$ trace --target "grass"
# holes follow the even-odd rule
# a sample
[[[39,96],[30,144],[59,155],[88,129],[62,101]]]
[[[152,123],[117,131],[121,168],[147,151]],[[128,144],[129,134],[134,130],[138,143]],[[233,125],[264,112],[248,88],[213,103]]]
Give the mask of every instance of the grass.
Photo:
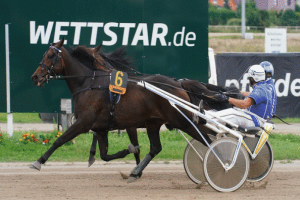
[[[291,160],[300,159],[300,137],[299,135],[289,134],[285,135],[279,134],[273,134],[269,139],[269,141],[273,149],[275,160]]]
[[[40,144],[33,142],[24,143],[19,141],[22,137],[22,135],[27,133],[34,134],[37,139],[46,133],[29,131],[25,132],[14,132],[14,134],[10,139],[8,135],[2,133],[2,138],[0,138],[0,162],[31,162],[36,160],[46,152],[51,146],[54,140],[46,144]],[[92,141],[92,133],[85,133],[87,134],[82,134],[75,139],[75,143],[70,145],[64,145],[54,152],[48,161],[64,161],[68,162],[73,161],[87,161],[89,156],[90,148]],[[161,132],[161,141],[163,148],[162,152],[153,160],[175,160],[182,159],[186,143],[180,134],[174,131]],[[109,133],[109,143],[108,154],[114,154],[121,150],[126,149],[130,142],[126,132],[121,135],[115,133]],[[149,140],[147,134],[144,132],[139,132],[138,135],[141,151],[141,159],[149,152],[150,146]],[[123,161],[135,160],[134,159],[133,153],[121,160]],[[100,160],[100,154],[98,148],[96,154],[96,159]],[[56,135],[58,131],[54,131],[51,133],[47,133]]]
[[[3,133],[0,139],[0,162],[32,162],[36,160],[46,152],[54,141],[54,139],[47,144],[39,144],[35,142],[29,142],[26,144],[20,141],[24,133],[34,134],[37,139],[41,138],[46,133],[38,132],[15,132],[12,138]],[[56,150],[52,155],[48,161],[76,162],[75,161],[87,162],[89,155],[90,147],[92,140],[92,133],[85,133],[87,134],[82,134],[76,138],[74,144],[64,145]],[[291,134],[286,135],[274,134],[268,139],[272,146],[276,160],[291,160],[300,159],[300,136]],[[167,163],[172,160],[182,160],[185,148],[187,143],[179,133],[175,131],[165,131],[160,133],[163,150],[154,158],[154,161],[160,161],[162,160]],[[116,133],[109,133],[109,143],[108,154],[114,154],[121,150],[126,149],[130,142],[126,133],[120,135]],[[147,134],[144,132],[139,132],[138,136],[141,152],[141,159],[149,152],[150,146],[149,140]],[[135,159],[133,154],[131,154],[120,160],[127,162]],[[96,157],[97,160],[101,160],[99,152],[97,148]],[[58,131],[54,131],[46,134],[51,134],[56,135]],[[185,135],[190,139],[190,136]]]
[[[220,26],[221,27],[215,26],[209,26],[209,32],[212,33],[241,33],[242,31],[240,26],[238,27]],[[247,27],[247,28],[246,32],[255,33],[264,33],[265,31],[265,27],[256,27],[258,28],[251,27]],[[287,28],[287,33],[299,33],[300,31],[300,29],[291,28]],[[276,28],[274,27],[268,27],[271,28]],[[268,28],[267,26],[266,28]]]
[[[13,122],[16,123],[41,123],[41,119],[39,118],[39,114],[37,113],[13,113]],[[0,113],[0,123],[7,123],[7,113]]]
[[[209,32],[212,33],[241,33],[241,27],[228,27],[226,28],[222,26],[220,27],[209,27]],[[247,29],[246,32],[257,33],[264,33],[265,29],[263,28],[261,29]],[[295,32],[296,33],[300,31],[297,31],[288,29],[287,31],[288,33],[293,32]]]
[[[231,40],[238,39],[242,39],[242,36],[240,35],[223,35],[221,36],[211,36],[210,39],[233,39]],[[252,38],[257,39],[263,39],[266,37],[262,36],[255,36]]]
[[[14,113],[13,115],[13,119],[14,123],[41,123],[41,119],[39,117],[38,113]],[[283,118],[284,121],[290,123],[300,123],[300,118]],[[0,113],[0,123],[7,123],[7,114],[5,113]],[[278,119],[275,118],[271,120],[275,123],[284,123]]]
[[[294,124],[295,123],[300,123],[300,118],[282,118],[282,120],[288,123]],[[285,123],[280,120],[276,118],[273,118],[272,121],[276,124]]]
[[[241,34],[231,34],[233,35],[219,36],[210,36],[209,39],[209,46],[213,49],[215,53],[219,53],[240,52],[265,52],[265,37],[261,35],[256,36],[254,33],[254,39],[243,39],[241,38]],[[289,35],[288,33],[287,38],[287,52],[300,52],[300,36],[295,35]]]

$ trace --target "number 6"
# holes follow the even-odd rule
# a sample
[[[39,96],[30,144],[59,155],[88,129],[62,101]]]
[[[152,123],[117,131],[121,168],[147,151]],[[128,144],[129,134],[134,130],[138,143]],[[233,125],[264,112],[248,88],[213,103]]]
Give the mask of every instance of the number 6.
[[[120,77],[119,78],[119,74],[121,76],[123,76],[123,75],[122,71],[118,71],[116,75],[115,81],[115,85],[117,86],[121,86],[123,83],[123,79]]]

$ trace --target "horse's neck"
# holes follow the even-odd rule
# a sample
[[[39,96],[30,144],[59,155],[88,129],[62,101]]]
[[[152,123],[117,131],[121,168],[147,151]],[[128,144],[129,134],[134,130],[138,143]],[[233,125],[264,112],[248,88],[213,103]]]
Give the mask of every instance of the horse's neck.
[[[87,77],[93,75],[93,71],[84,66],[70,55],[68,51],[64,48],[62,46],[62,64],[64,69],[63,71],[63,75],[66,76],[66,82],[71,92],[73,93],[75,92],[84,85],[87,79]],[[69,77],[71,76],[72,78]]]
[[[94,63],[96,64],[94,64],[96,68],[110,73],[114,68],[114,67],[110,65],[107,61],[104,60],[100,54],[101,53],[93,53],[93,57],[95,58],[97,62]]]

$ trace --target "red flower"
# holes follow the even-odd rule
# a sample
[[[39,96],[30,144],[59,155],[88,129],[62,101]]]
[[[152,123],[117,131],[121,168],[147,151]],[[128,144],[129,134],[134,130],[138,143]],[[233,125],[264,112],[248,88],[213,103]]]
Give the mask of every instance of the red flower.
[[[49,140],[47,139],[43,141],[45,144],[49,142]]]

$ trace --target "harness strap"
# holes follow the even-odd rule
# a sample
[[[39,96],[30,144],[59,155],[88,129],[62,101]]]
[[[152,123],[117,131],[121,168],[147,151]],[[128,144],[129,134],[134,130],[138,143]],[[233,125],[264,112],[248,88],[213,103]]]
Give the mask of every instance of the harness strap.
[[[89,86],[89,87],[84,88],[73,93],[72,95],[74,99],[74,96],[78,95],[77,94],[87,90],[98,89],[108,89],[108,86],[99,86],[93,87]]]
[[[112,104],[112,106],[110,110],[110,115],[108,127],[107,126],[107,131],[113,130],[114,123],[115,119],[115,113],[114,106],[116,105]]]
[[[109,87],[107,86],[93,86],[94,84],[95,79],[96,75],[96,70],[94,70],[94,71],[90,85],[90,86],[77,91],[76,92],[72,94],[72,95],[74,99],[74,96],[81,92],[88,90],[95,89],[105,89]]]
[[[95,77],[95,75],[96,71],[94,70],[93,76],[91,82],[90,87],[92,87],[94,83]]]

